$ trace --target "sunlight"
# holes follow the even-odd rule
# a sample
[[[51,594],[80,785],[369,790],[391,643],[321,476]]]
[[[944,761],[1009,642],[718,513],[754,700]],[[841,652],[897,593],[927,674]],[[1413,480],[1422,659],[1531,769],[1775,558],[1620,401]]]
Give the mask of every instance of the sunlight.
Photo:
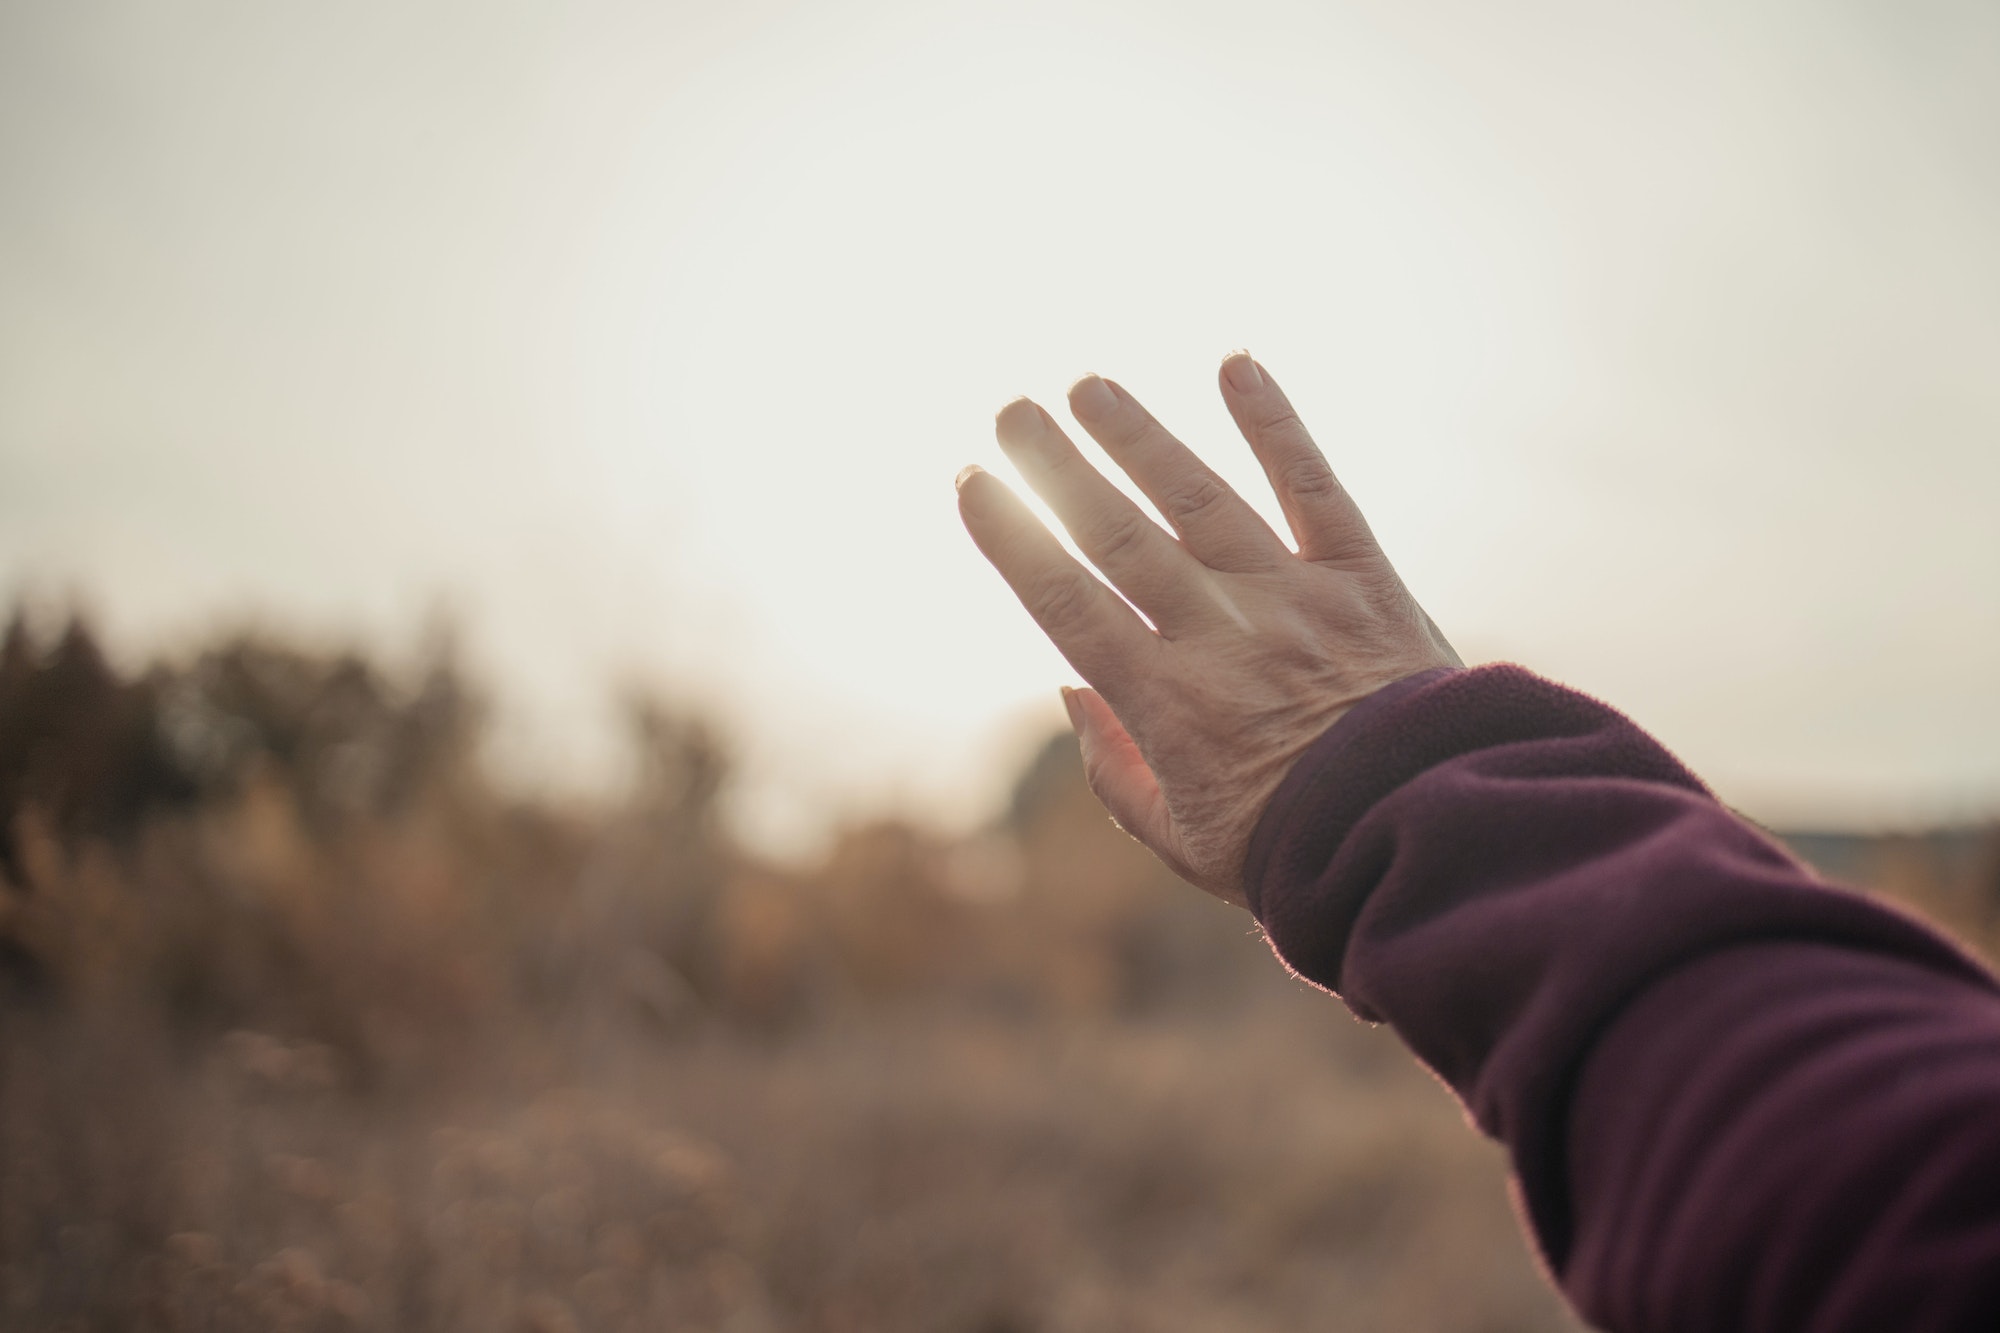
[[[703,188],[698,212],[682,212],[685,122],[666,123],[634,145],[616,231],[597,237],[595,301],[581,318],[578,401],[598,404],[593,434],[607,470],[651,472],[666,441],[676,477],[702,500],[675,515],[716,573],[758,590],[762,656],[806,659],[867,730],[884,734],[913,794],[960,818],[992,797],[933,777],[939,756],[977,744],[997,718],[1029,711],[1053,723],[1054,685],[1071,678],[957,530],[946,481],[969,459],[1010,474],[991,443],[988,412],[1023,391],[1063,415],[1063,387],[1086,370],[1121,377],[1284,530],[1266,485],[1215,397],[1215,365],[1237,344],[1256,346],[1338,447],[1342,439],[1420,443],[1424,452],[1345,453],[1350,483],[1371,496],[1386,540],[1413,526],[1416,572],[1447,568],[1467,554],[1433,538],[1461,530],[1482,461],[1466,448],[1486,394],[1534,374],[1532,343],[1496,345],[1535,257],[1508,227],[1506,200],[1466,201],[1450,143],[1415,124],[1352,119],[1336,101],[1286,120],[1293,85],[1216,74],[1194,58],[1209,34],[1171,31],[1146,49],[1025,26],[993,32],[963,13],[798,68],[772,61],[703,118],[700,137],[737,136],[736,170]],[[1415,501],[1437,474],[1460,477],[1456,495]],[[746,680],[764,714],[786,707]]]
[[[1997,487],[1993,197],[1972,185],[1990,91],[1943,50],[1857,15],[1618,12],[1557,0],[1533,21],[1461,0],[1405,5],[874,4],[836,10],[784,0],[688,13],[610,0],[570,10],[362,7],[197,35],[111,0],[29,23],[0,79],[12,123],[58,127],[10,147],[28,245],[3,247],[0,570],[19,589],[86,589],[128,657],[193,634],[223,612],[392,640],[448,604],[505,701],[502,758],[527,781],[589,790],[617,761],[606,680],[651,680],[717,707],[747,748],[745,827],[767,846],[806,847],[837,820],[899,801],[951,825],[985,818],[1007,757],[1059,722],[1054,689],[1072,677],[959,531],[948,483],[967,461],[1011,475],[991,441],[990,412],[1022,392],[1052,407],[1085,371],[1118,378],[1278,524],[1275,506],[1215,395],[1219,358],[1247,346],[1281,379],[1409,583],[1468,658],[1517,657],[1626,703],[1728,789],[1757,804],[1945,811],[2000,795],[1999,615],[1987,585],[2000,557],[1981,499]],[[121,87],[111,112],[49,89]],[[1890,718],[1853,716],[1853,697],[1897,700]],[[1965,663],[1935,704],[1929,662]],[[62,34],[110,14],[101,43]]]

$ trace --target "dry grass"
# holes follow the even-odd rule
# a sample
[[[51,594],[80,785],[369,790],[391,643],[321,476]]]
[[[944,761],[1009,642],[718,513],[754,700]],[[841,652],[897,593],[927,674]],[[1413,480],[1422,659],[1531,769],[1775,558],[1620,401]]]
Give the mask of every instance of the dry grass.
[[[39,639],[17,623],[0,670],[0,1326],[8,1329],[1041,1330],[1419,1329],[1492,1333],[1571,1327],[1534,1270],[1505,1198],[1501,1158],[1390,1039],[1281,973],[1241,919],[1171,882],[1097,812],[1062,741],[1023,774],[1010,817],[981,838],[955,845],[893,822],[853,830],[820,867],[762,865],[716,831],[727,753],[706,728],[657,706],[633,711],[643,777],[625,804],[585,813],[528,807],[492,789],[476,763],[479,709],[447,662],[402,681],[357,657],[330,659],[247,638],[130,680],[105,667],[82,628]]]

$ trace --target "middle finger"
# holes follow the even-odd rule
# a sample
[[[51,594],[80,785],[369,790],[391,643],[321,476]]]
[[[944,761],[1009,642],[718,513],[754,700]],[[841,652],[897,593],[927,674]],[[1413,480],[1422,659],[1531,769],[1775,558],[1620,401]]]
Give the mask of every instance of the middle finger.
[[[1079,421],[1160,510],[1194,556],[1217,571],[1246,572],[1269,568],[1292,555],[1253,508],[1183,443],[1166,430],[1135,398],[1112,382],[1090,374],[1071,387],[1068,400]]]

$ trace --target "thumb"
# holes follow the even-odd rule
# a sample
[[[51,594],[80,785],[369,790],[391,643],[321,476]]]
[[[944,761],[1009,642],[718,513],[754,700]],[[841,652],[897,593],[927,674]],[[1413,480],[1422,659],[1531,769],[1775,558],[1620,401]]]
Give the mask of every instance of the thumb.
[[[1121,827],[1183,877],[1188,871],[1175,849],[1174,828],[1157,779],[1123,724],[1096,690],[1064,687],[1061,695],[1079,740],[1087,785]]]

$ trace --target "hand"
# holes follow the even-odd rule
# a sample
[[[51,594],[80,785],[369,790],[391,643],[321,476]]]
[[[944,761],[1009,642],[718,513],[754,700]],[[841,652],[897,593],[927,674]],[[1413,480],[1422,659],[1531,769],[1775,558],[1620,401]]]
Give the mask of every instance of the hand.
[[[1247,353],[1236,353],[1220,367],[1222,397],[1275,490],[1298,548],[1295,555],[1245,502],[1117,384],[1089,375],[1070,388],[1069,404],[1076,418],[1160,511],[1179,538],[1163,530],[1087,462],[1050,416],[1030,399],[1017,399],[999,412],[995,428],[1003,449],[1126,603],[1074,559],[1004,484],[974,466],[958,478],[960,513],[973,539],[1070,663],[1094,689],[1064,690],[1091,789],[1120,824],[1183,878],[1230,903],[1245,905],[1243,876],[1249,838],[1264,805],[1303,750],[1349,709],[1380,687],[1429,668],[1462,663],[1399,578],[1278,386]]]

